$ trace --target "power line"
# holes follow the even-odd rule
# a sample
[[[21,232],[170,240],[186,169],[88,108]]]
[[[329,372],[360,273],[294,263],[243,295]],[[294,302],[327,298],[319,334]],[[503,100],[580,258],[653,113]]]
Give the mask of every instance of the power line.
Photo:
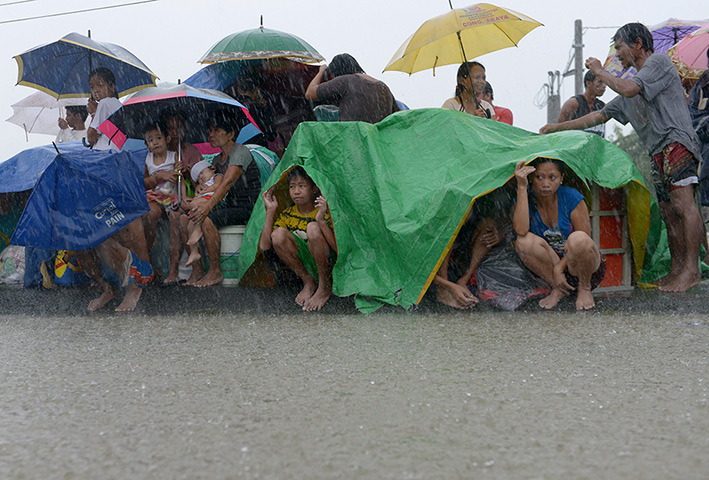
[[[1,4],[0,3],[0,7],[5,6],[32,2],[37,0],[19,0],[15,1]]]
[[[73,14],[104,10],[127,6],[135,5],[154,2],[159,0],[143,0],[134,2],[93,8],[60,13],[37,16],[3,21],[0,21],[0,24],[14,23],[17,22],[46,18],[69,15]],[[34,1],[32,0],[22,0],[25,1]]]

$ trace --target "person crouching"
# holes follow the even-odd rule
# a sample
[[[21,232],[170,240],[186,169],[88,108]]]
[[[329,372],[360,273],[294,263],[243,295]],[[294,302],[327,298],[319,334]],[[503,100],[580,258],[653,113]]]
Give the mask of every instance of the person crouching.
[[[295,205],[287,207],[276,217],[279,205],[272,188],[264,193],[263,197],[266,208],[266,218],[259,242],[260,252],[265,252],[273,248],[278,257],[303,281],[303,288],[296,297],[295,301],[306,311],[318,310],[322,308],[332,294],[332,285],[330,260],[332,252],[338,252],[327,203],[315,184],[302,167],[298,166],[289,171],[287,179],[290,197]],[[315,273],[318,277],[316,284]]]

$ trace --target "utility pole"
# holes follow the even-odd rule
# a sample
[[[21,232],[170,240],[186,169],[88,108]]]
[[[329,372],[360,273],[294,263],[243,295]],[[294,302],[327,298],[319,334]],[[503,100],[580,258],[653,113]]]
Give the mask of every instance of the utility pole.
[[[574,41],[573,46],[574,52],[573,56],[574,68],[570,70],[571,62],[571,57],[563,75],[564,78],[573,75],[575,80],[575,94],[581,94],[584,92],[583,77],[583,70],[584,66],[583,51],[584,46],[583,41],[582,20],[579,19],[575,20],[574,33]]]
[[[584,90],[583,79],[583,46],[582,19],[576,19],[575,22],[574,48],[575,66],[574,70],[575,78],[575,95],[582,94]]]
[[[554,72],[550,71],[548,73],[548,82],[547,86],[548,90],[547,105],[547,123],[557,123],[560,112],[561,103],[560,98],[560,73],[558,70]]]

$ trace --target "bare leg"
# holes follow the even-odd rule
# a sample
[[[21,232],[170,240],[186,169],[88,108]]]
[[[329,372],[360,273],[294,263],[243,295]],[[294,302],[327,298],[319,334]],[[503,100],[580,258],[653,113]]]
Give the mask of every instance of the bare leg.
[[[483,238],[486,233],[494,231],[500,232],[495,222],[487,218],[485,218],[480,222],[473,235],[471,247],[471,261],[469,266],[465,273],[458,279],[456,283],[467,288],[467,286],[475,271],[480,264],[483,258],[490,252],[491,248],[486,245]]]
[[[595,243],[585,232],[577,231],[571,234],[568,238],[565,247],[568,272],[578,278],[579,284],[577,290],[576,310],[586,310],[591,309],[596,305],[591,290],[591,277],[595,271],[599,268],[601,260],[600,255],[600,251]]]
[[[147,203],[149,206],[149,211],[142,216],[143,229],[147,247],[149,251],[151,251],[156,242],[157,230],[157,224],[162,215],[162,208],[157,203],[151,201]]]
[[[468,309],[473,307],[480,301],[470,291],[466,286],[462,286],[448,280],[448,270],[450,261],[451,251],[449,251],[434,278],[434,282],[436,285],[436,297],[439,302],[454,308],[463,309]]]
[[[221,239],[218,231],[209,217],[206,217],[202,223],[202,230],[209,259],[209,270],[206,275],[193,285],[203,287],[215,285],[219,283],[223,280],[223,275],[221,271],[220,259],[221,253]]]
[[[694,191],[693,186],[685,186],[670,191],[670,205],[669,214],[665,221],[667,225],[668,239],[672,261],[672,266],[670,272],[671,277],[660,287],[660,290],[678,292],[685,291],[700,282],[700,274],[698,266],[700,247],[703,243],[704,229],[699,212],[694,201]]]
[[[318,287],[314,294],[304,302],[303,310],[307,311],[320,310],[332,295],[332,282],[329,261],[331,251],[319,225],[315,222],[310,222],[307,227],[308,248],[316,263],[318,271]]]
[[[201,254],[199,252],[199,248],[198,243],[203,235],[201,226],[192,221],[188,221],[188,233],[189,239],[187,243],[189,250],[189,255],[188,259],[186,263],[187,266],[192,266],[195,262],[199,262],[201,258]]]
[[[559,259],[555,252],[551,248],[544,239],[530,232],[523,236],[518,236],[515,244],[518,255],[525,265],[534,273],[540,277],[552,287],[554,284],[553,269]],[[540,300],[539,304],[542,308],[549,309],[553,309],[565,295],[563,291],[553,286],[550,295]]]
[[[169,222],[169,269],[167,277],[164,281],[164,283],[173,283],[179,280],[178,274],[179,264],[183,249],[181,238],[181,226],[180,217],[183,215],[178,211],[171,210],[168,212]]]
[[[91,300],[88,305],[88,311],[95,311],[105,306],[111,300],[119,295],[119,292],[104,279],[101,273],[99,262],[94,250],[77,251],[76,254],[83,271],[92,279],[96,282],[101,290],[101,295],[95,299]]]
[[[290,269],[303,281],[304,286],[300,293],[297,295],[295,300],[298,305],[304,306],[306,301],[313,296],[316,289],[315,280],[306,270],[298,256],[298,247],[295,240],[290,232],[283,227],[279,227],[272,232],[272,243],[275,252],[278,256],[286,265]]]
[[[190,220],[188,224],[188,239],[187,244],[191,246],[197,244],[201,238],[202,238],[203,234],[201,226]]]
[[[197,253],[199,256],[199,245],[191,246],[187,244],[189,224],[191,223],[187,215],[183,215],[180,219],[181,223],[181,231],[182,241],[189,255],[192,255],[193,248]],[[192,267],[192,271],[185,285],[193,286],[205,275],[200,261],[194,261],[190,266]]]
[[[97,247],[98,254],[103,261],[108,264],[113,271],[121,278],[126,278],[129,274],[130,264],[132,256],[130,251],[112,238],[110,238]],[[122,301],[114,311],[133,311],[135,308],[142,294],[142,289],[134,284],[131,283],[126,286],[126,292]]]

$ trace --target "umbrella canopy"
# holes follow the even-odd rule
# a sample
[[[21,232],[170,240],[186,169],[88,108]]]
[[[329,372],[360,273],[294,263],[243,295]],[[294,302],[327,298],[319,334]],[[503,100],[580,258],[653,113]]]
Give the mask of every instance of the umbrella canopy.
[[[410,74],[427,69],[439,66],[461,63],[484,54],[516,45],[525,35],[542,24],[535,20],[515,11],[484,3],[480,3],[464,8],[454,9],[444,14],[426,21],[403,44],[385,67],[383,71],[401,71]]]
[[[66,98],[59,100],[43,92],[37,92],[12,105],[14,114],[7,121],[23,128],[26,133],[34,133],[52,135],[56,135],[59,133],[58,118],[65,116],[64,107],[69,106],[86,106],[87,102],[85,98]]]
[[[237,143],[243,143],[260,132],[248,111],[243,105],[231,97],[219,91],[195,88],[184,84],[171,87],[154,87],[146,88],[124,102],[123,106],[99,126],[99,130],[110,137],[112,142],[121,147],[128,138],[143,139],[143,127],[152,121],[158,121],[162,111],[168,109],[180,111],[184,115],[185,136],[184,140],[190,143],[203,143],[208,141],[208,131],[214,111],[225,109],[233,113],[235,118],[242,126],[237,139]]]
[[[669,49],[685,37],[698,29],[708,21],[706,20],[684,20],[672,18],[648,28],[653,36],[654,52],[657,53],[667,54]],[[636,74],[637,70],[633,67],[624,68],[615,54],[615,47],[611,46],[609,53],[604,64],[604,69],[613,75],[622,78],[630,78]]]
[[[18,84],[36,88],[56,98],[90,97],[88,78],[90,72],[99,67],[109,68],[114,74],[116,79],[116,91],[120,97],[154,84],[158,77],[144,64],[129,51],[117,45],[97,41],[77,33],[71,33],[57,41],[31,49],[14,57],[18,64]]]
[[[202,63],[213,63],[234,60],[245,60],[285,58],[304,63],[318,63],[324,61],[323,57],[307,42],[293,34],[265,28],[261,27],[232,34],[219,41],[198,61]]]
[[[84,148],[80,151],[66,151],[56,155],[37,182],[11,240],[13,244],[52,250],[86,250],[96,246],[119,231],[148,210],[143,177],[145,161],[145,152],[121,152],[97,151]]]
[[[361,310],[370,311],[386,303],[407,308],[420,302],[476,199],[503,185],[514,176],[515,164],[521,160],[530,161],[540,156],[561,159],[579,178],[610,188],[628,185],[628,220],[637,280],[652,280],[657,277],[660,259],[664,259],[668,248],[661,238],[662,221],[639,172],[628,155],[611,143],[595,135],[578,131],[539,135],[498,122],[490,122],[461,112],[438,109],[420,109],[395,113],[374,126],[358,122],[308,122],[299,126],[283,158],[263,189],[276,185],[284,187],[280,199],[287,198],[287,170],[301,164],[323,193],[330,206],[339,253],[333,271],[333,292],[339,296],[356,295],[355,301]],[[238,261],[243,283],[256,278],[258,245],[266,214],[263,199],[259,197],[245,232]]]
[[[698,79],[708,67],[707,60],[707,50],[709,47],[709,23],[684,38],[668,50],[668,54],[672,60],[681,76],[688,79]]]

